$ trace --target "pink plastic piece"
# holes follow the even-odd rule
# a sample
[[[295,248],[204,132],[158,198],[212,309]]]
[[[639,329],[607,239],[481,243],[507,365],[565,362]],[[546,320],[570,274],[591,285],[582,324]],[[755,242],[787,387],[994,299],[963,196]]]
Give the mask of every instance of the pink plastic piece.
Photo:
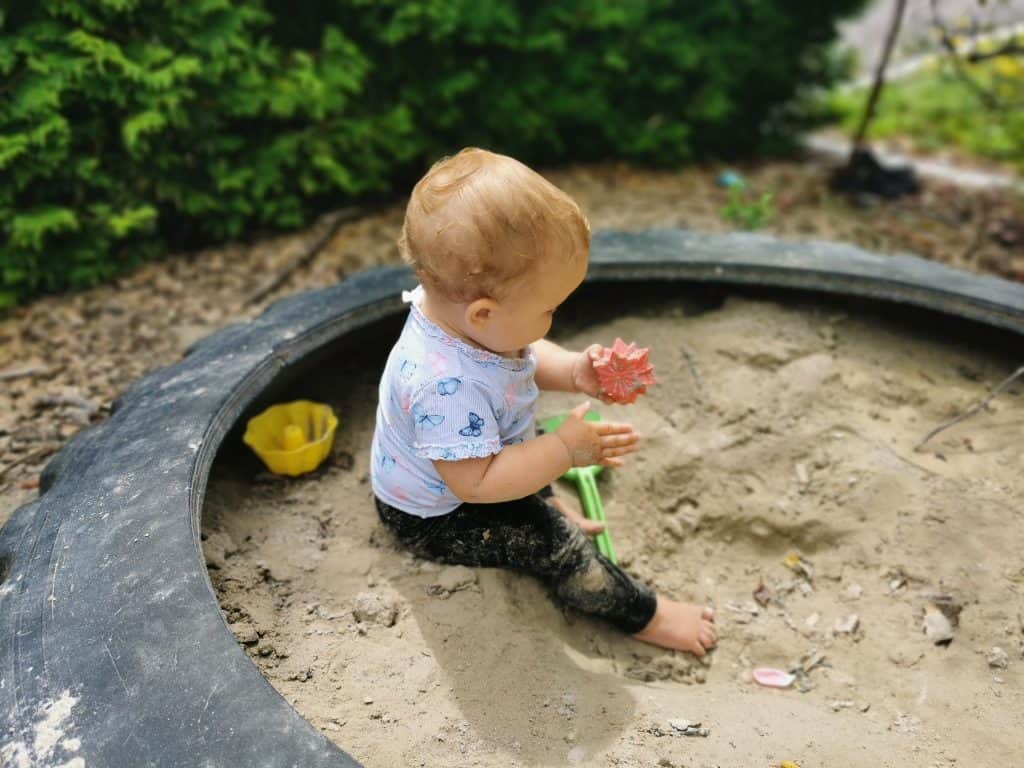
[[[637,348],[634,343],[627,344],[617,337],[612,347],[604,349],[603,354],[593,363],[602,391],[618,404],[633,404],[639,396],[647,391],[648,386],[656,383],[653,373],[653,367],[648,361],[649,350],[645,348]]]
[[[788,688],[795,680],[795,676],[782,670],[773,668],[757,668],[752,671],[754,680],[762,686],[774,688]]]

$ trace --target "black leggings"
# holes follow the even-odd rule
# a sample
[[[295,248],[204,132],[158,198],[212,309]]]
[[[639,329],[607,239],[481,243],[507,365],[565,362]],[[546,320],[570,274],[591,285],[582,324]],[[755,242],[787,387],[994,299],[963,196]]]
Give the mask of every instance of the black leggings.
[[[423,518],[403,512],[376,498],[376,506],[381,519],[404,546],[419,556],[448,563],[479,567],[507,567],[535,574],[548,583],[565,603],[583,612],[601,617],[631,635],[644,628],[655,614],[656,600],[653,591],[633,579],[599,553],[578,526],[544,500],[552,494],[547,487],[539,493],[515,501],[487,504],[464,503],[448,514],[429,518]]]

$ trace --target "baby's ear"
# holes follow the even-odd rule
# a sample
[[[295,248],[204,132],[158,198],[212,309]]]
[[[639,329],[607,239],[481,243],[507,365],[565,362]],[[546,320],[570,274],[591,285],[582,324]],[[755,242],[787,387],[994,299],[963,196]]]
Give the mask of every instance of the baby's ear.
[[[497,307],[497,302],[489,298],[480,298],[472,302],[467,306],[465,316],[466,323],[472,327],[477,328],[483,328],[490,319],[492,313]]]

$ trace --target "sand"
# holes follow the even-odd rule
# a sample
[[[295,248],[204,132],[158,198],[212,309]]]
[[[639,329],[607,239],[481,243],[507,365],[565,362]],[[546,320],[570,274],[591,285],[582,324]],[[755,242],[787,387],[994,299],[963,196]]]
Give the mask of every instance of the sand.
[[[1012,386],[981,412],[913,451],[927,431],[974,403],[1022,362],[984,351],[974,338],[952,338],[947,327],[883,316],[878,308],[767,297],[732,296],[720,301],[653,301],[644,312],[612,318],[574,306],[556,318],[556,339],[573,349],[619,337],[648,346],[661,383],[632,407],[601,407],[604,418],[630,419],[644,435],[644,449],[625,468],[604,474],[600,484],[614,544],[626,569],[668,595],[715,605],[721,644],[705,661],[644,645],[561,607],[532,578],[498,570],[444,567],[401,552],[375,517],[368,478],[368,447],[381,357],[325,371],[306,390],[332,402],[342,421],[331,464],[307,478],[284,480],[246,471],[244,463],[220,460],[211,477],[203,525],[210,574],[231,629],[264,675],[301,714],[369,768],[400,766],[770,766],[789,759],[801,766],[1000,766],[1017,764],[1024,753],[1024,563],[1020,554],[1024,534],[1024,383]],[[921,631],[925,605],[940,598],[961,610],[949,647],[937,646]],[[800,668],[799,681],[786,691],[762,688],[751,680],[752,667]],[[545,393],[537,414],[564,412],[578,397]],[[707,737],[679,735],[681,720],[703,724]],[[807,564],[802,574],[783,563],[791,553]]]

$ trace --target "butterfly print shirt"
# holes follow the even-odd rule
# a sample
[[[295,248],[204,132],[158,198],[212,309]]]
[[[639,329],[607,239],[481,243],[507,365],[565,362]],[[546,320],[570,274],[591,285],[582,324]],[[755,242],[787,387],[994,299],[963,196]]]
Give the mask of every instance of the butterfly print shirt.
[[[375,430],[371,450],[371,476],[374,493],[388,505],[424,518],[446,514],[462,502],[447,489],[431,460],[457,460],[485,457],[499,452],[506,446],[535,437],[534,405],[539,392],[534,380],[536,362],[531,347],[525,348],[517,358],[506,357],[472,346],[446,333],[424,316],[419,306],[423,296],[422,287],[402,295],[411,304],[409,315],[399,338],[388,358],[380,384]]]

